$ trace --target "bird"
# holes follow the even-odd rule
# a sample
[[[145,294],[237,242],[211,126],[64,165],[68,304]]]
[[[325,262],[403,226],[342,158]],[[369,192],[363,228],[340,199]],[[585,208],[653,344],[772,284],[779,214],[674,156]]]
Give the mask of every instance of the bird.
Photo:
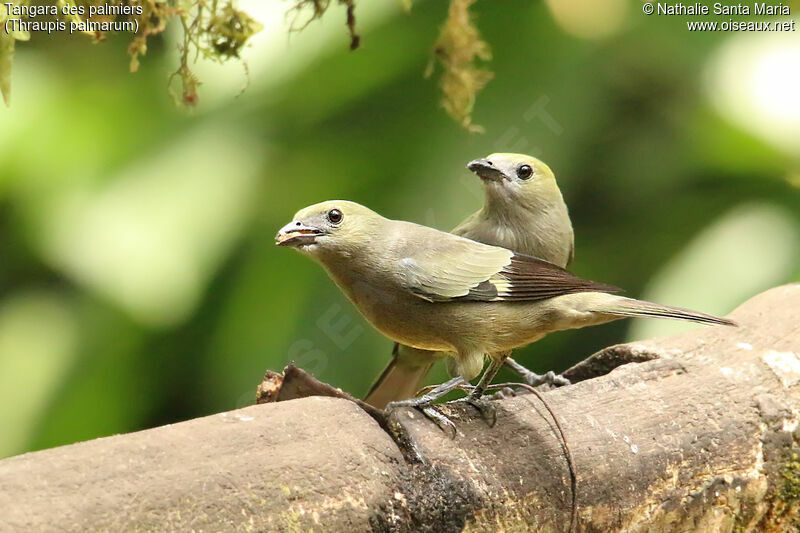
[[[497,153],[469,162],[466,168],[478,175],[484,183],[485,203],[483,207],[468,217],[455,228],[451,233],[486,244],[503,247],[527,255],[534,256],[562,267],[568,266],[574,258],[574,237],[572,225],[567,208],[553,172],[545,163],[531,156],[520,154]]]
[[[482,411],[493,409],[482,395],[512,350],[534,342],[553,332],[596,325],[627,317],[669,318],[713,325],[736,325],[732,321],[696,311],[619,296],[617,287],[580,278],[557,265],[501,247],[493,246],[410,222],[386,218],[364,206],[350,201],[332,199],[300,210],[275,236],[277,245],[296,249],[322,266],[334,282],[369,323],[389,339],[414,348],[443,352],[453,359],[453,367],[464,380],[472,380],[480,374],[487,355],[489,363],[479,381],[464,400]],[[425,408],[449,391],[439,388],[421,397],[392,403]]]
[[[495,153],[469,162],[466,168],[482,179],[484,190],[484,205],[456,226],[451,233],[486,244],[498,246],[542,259],[561,267],[567,267],[574,259],[574,234],[568,211],[554,174],[547,164],[529,155],[510,153]],[[446,354],[413,348],[395,343],[391,360],[363,398],[366,403],[381,409],[391,402],[411,398],[420,389],[428,373],[436,361],[446,358]],[[529,385],[548,383],[555,385],[569,384],[568,380],[551,372],[541,375],[532,372],[509,357],[505,363],[524,378]]]

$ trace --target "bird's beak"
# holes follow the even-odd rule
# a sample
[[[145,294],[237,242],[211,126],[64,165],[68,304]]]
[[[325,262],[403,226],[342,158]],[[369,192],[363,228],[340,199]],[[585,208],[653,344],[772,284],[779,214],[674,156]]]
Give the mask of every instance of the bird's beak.
[[[499,181],[506,178],[505,174],[494,166],[492,162],[487,159],[477,159],[468,163],[467,168],[485,181]]]
[[[299,221],[293,221],[279,230],[275,237],[277,246],[291,246],[295,247],[314,243],[317,236],[323,235],[324,231],[318,228],[308,226]]]

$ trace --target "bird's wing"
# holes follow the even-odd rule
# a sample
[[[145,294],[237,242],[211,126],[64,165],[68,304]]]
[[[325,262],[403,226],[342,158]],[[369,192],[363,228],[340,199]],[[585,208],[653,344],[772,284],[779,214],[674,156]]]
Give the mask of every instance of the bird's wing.
[[[415,295],[432,302],[460,301],[534,301],[577,292],[597,291],[602,292],[617,292],[618,288],[582,279],[555,265],[533,257],[513,253],[507,249],[479,244],[469,240],[452,238],[432,242],[401,258],[404,286]]]
[[[537,258],[516,253],[511,259],[510,265],[506,266],[484,283],[480,289],[471,292],[463,299],[481,301],[535,301],[578,292],[617,292],[621,289],[610,285],[583,279],[572,274],[563,268]]]
[[[512,262],[513,253],[503,248],[488,246],[457,237],[448,236],[449,238],[426,242],[424,247],[417,247],[410,253],[404,254],[400,261],[404,285],[417,296],[430,301],[448,301],[467,296],[483,283]]]

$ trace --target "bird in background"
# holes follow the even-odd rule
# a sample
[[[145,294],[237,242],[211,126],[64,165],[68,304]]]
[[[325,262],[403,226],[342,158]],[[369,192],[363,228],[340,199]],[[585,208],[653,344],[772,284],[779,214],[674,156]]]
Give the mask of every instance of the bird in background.
[[[567,267],[574,257],[574,242],[573,229],[567,208],[553,172],[545,163],[529,155],[508,153],[495,153],[484,158],[471,161],[466,167],[483,181],[485,197],[484,205],[458,225],[451,233],[486,244],[497,246],[542,259],[561,267]],[[391,361],[372,386],[363,400],[381,410],[390,402],[411,398],[419,391],[435,362],[446,357],[445,353],[423,350],[395,343]],[[556,385],[568,384],[567,380],[550,372],[542,376],[532,372],[509,357],[505,363],[522,376],[529,385],[536,385],[547,382]]]
[[[616,287],[579,278],[560,267],[536,258],[409,222],[388,219],[355,202],[336,200],[313,205],[299,211],[276,235],[276,244],[295,249],[319,263],[364,317],[380,332],[396,342],[420,349],[448,353],[459,376],[468,381],[480,375],[486,355],[491,360],[478,383],[464,400],[479,409],[485,416],[495,410],[482,395],[512,350],[536,341],[551,332],[595,325],[626,317],[668,318],[708,324],[735,325],[732,321],[695,311],[615,295]],[[449,392],[458,384],[449,388],[440,386],[424,396],[392,403],[389,407],[406,406],[429,408],[432,402]]]

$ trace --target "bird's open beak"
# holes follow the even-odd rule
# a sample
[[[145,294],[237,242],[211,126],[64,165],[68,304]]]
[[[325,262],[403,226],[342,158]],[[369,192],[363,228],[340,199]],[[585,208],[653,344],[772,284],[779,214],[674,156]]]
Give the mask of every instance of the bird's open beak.
[[[321,229],[305,225],[298,221],[293,221],[279,230],[275,237],[277,246],[291,246],[295,247],[314,243],[317,237],[325,233]]]
[[[479,176],[483,181],[499,181],[506,178],[505,174],[494,166],[492,162],[486,159],[476,159],[467,164],[467,168],[471,171]]]

